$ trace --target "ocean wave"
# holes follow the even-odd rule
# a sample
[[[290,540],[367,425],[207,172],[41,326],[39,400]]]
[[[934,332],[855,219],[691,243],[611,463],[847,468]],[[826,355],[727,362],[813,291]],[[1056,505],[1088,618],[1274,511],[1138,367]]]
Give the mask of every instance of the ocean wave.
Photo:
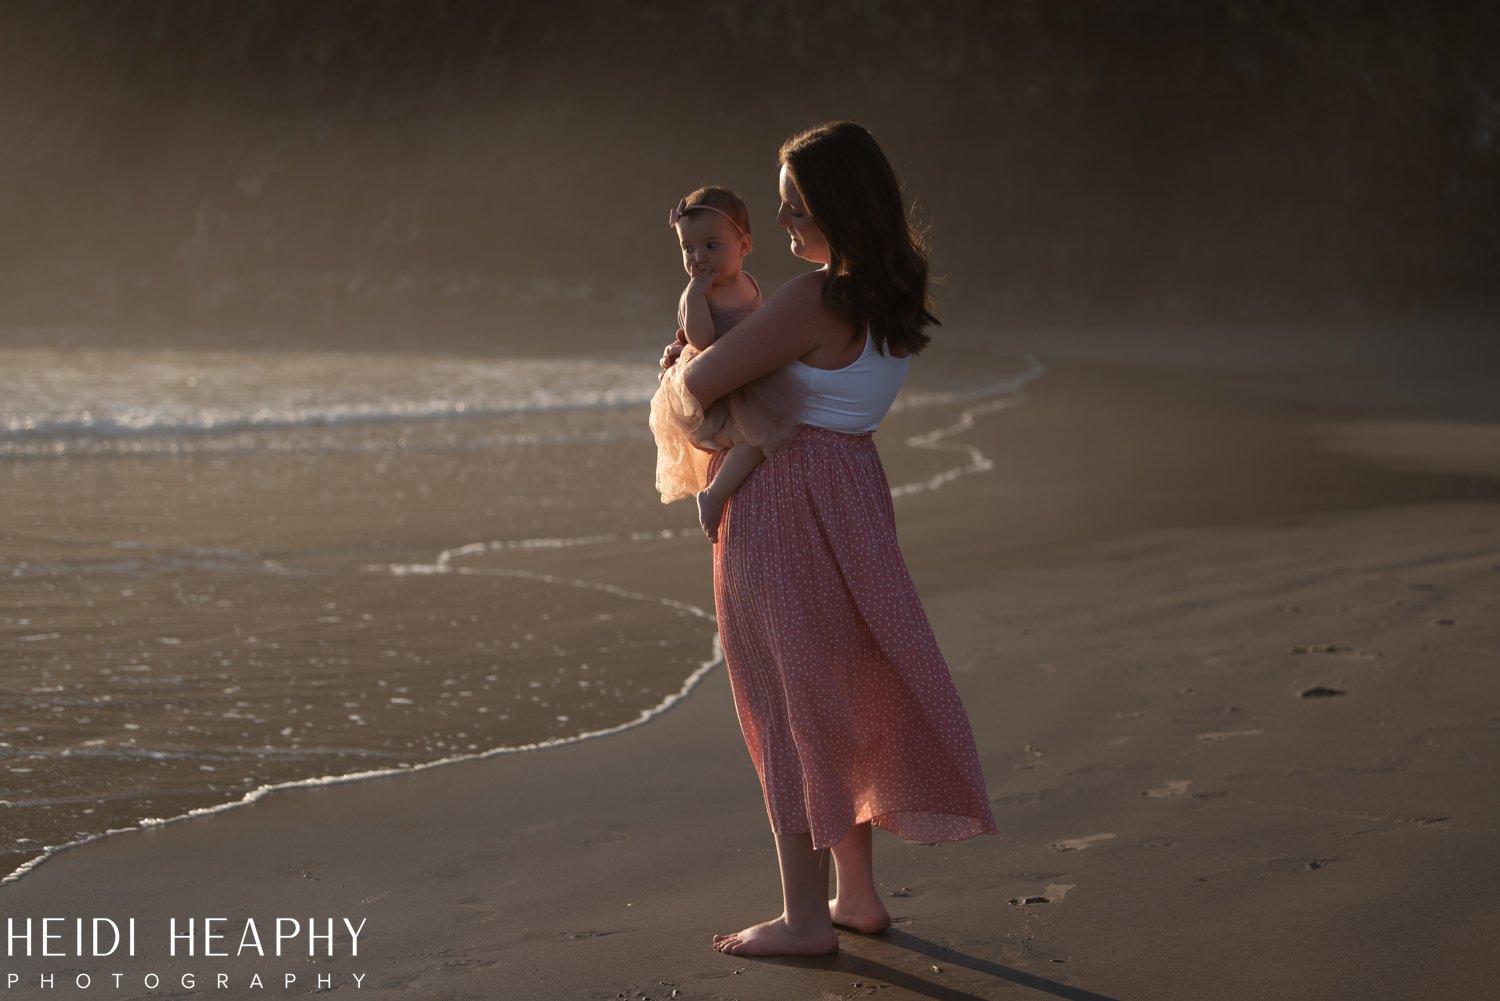
[[[621,428],[619,415],[644,410],[656,385],[650,360],[566,359],[476,360],[325,353],[263,356],[249,352],[159,353],[29,350],[0,351],[0,460],[106,456],[169,457],[192,454],[286,453],[299,454],[379,453],[397,449],[472,449],[610,444],[647,437],[643,427]],[[1016,392],[1015,379],[960,387],[907,389],[896,401],[894,412],[964,404]]]
[[[225,408],[173,409],[169,407],[131,407],[111,414],[86,410],[43,416],[8,414],[0,421],[0,441],[22,441],[54,437],[132,437],[202,433],[221,434],[248,431],[258,432],[343,425],[445,421],[526,414],[542,415],[569,411],[612,410],[644,406],[650,399],[649,394],[613,390],[590,394],[553,395],[539,393],[525,399],[491,401],[454,399],[390,400],[282,407],[263,406],[248,410]]]
[[[97,442],[141,442],[151,452],[154,442],[269,434],[401,424],[427,424],[501,417],[644,408],[656,384],[651,360],[469,359],[344,353],[142,352],[30,350],[0,351],[0,454],[29,455],[98,450]]]

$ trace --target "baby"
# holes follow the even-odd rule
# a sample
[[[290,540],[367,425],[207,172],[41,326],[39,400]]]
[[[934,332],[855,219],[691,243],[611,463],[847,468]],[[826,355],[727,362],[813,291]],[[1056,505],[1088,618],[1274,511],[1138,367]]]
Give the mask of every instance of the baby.
[[[685,345],[680,361],[666,372],[651,404],[650,425],[658,447],[656,485],[664,503],[694,495],[702,528],[714,543],[727,501],[770,452],[786,444],[798,425],[806,390],[802,383],[784,370],[770,374],[715,402],[705,413],[681,383],[686,360],[708,347],[763,304],[759,286],[742,265],[753,246],[747,207],[737,195],[722,187],[704,187],[683,198],[668,216],[681,246],[683,265],[690,278],[679,303],[679,338]],[[711,452],[728,450],[711,482],[707,479]]]

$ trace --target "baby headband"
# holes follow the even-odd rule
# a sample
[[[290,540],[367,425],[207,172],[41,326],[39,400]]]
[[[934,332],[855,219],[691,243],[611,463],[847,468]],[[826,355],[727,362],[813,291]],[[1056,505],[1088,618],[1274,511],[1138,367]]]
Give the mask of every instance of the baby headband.
[[[685,197],[679,201],[678,205],[669,211],[669,226],[675,226],[684,214],[697,210],[707,210],[717,213],[727,219],[742,236],[747,235],[745,231],[729,214],[718,208],[705,204],[696,204],[692,206],[687,206]]]

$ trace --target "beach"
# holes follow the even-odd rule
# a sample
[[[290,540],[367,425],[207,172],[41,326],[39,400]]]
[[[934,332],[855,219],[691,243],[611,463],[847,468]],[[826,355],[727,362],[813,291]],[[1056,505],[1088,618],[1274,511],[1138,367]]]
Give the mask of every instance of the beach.
[[[0,179],[9,193],[0,296],[0,998],[252,998],[333,992],[433,999],[784,1001],[1061,998],[1076,1001],[1428,1001],[1491,996],[1488,952],[1499,931],[1500,733],[1500,187],[1500,15],[1491,4],[868,2],[817,4],[386,2],[0,3]],[[910,233],[925,243],[933,336],[877,434],[905,557],[972,723],[999,835],[928,847],[876,834],[876,875],[896,923],[818,960],[748,960],[715,953],[710,938],[771,917],[780,905],[773,838],[734,711],[714,617],[711,550],[688,503],[660,504],[647,413],[687,276],[667,210],[704,184],[733,188],[749,207],[750,270],[770,298],[810,264],[788,252],[777,151],[798,130],[838,118],[867,127],[897,172]]]
[[[490,547],[433,517],[418,495],[383,503],[422,526],[384,560],[391,602],[415,618],[436,595],[447,617],[503,627],[507,600],[539,602],[555,588],[589,593],[578,623],[618,615],[619,689],[653,671],[653,638],[671,639],[684,695],[657,681],[643,722],[607,734],[356,782],[283,789],[235,809],[104,838],[61,852],[0,889],[0,914],[37,924],[0,973],[17,996],[224,997],[337,990],[432,998],[743,998],[1390,999],[1483,996],[1487,947],[1500,929],[1496,895],[1496,655],[1500,642],[1500,413],[1495,413],[1492,317],[1303,326],[954,330],[952,352],[997,379],[1035,372],[1021,387],[895,411],[876,437],[893,477],[902,546],[973,724],[1001,835],[953,845],[913,846],[877,834],[877,873],[896,923],[882,936],[843,934],[836,958],[758,962],[714,953],[708,937],[770,916],[779,907],[772,842],[712,639],[708,546],[674,521],[653,526],[671,538],[634,537],[606,510],[572,546]],[[134,921],[136,956],[74,940],[76,920]],[[298,508],[296,491],[261,498],[285,520]],[[41,919],[60,932],[44,957]],[[416,575],[438,590],[400,591]]]

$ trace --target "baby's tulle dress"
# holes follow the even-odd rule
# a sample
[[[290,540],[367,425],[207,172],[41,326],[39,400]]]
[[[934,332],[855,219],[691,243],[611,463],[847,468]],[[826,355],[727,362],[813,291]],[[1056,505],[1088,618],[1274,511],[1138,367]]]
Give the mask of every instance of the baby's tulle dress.
[[[686,362],[700,352],[690,345],[685,347],[677,363],[666,371],[651,401],[649,424],[657,445],[656,486],[664,503],[694,496],[708,486],[708,466],[714,452],[745,441],[771,454],[789,444],[799,425],[807,392],[805,384],[784,368],[753,381],[714,403],[705,411],[682,383]],[[725,335],[730,329],[763,304],[758,287],[755,299],[744,307],[712,313],[716,339]]]

